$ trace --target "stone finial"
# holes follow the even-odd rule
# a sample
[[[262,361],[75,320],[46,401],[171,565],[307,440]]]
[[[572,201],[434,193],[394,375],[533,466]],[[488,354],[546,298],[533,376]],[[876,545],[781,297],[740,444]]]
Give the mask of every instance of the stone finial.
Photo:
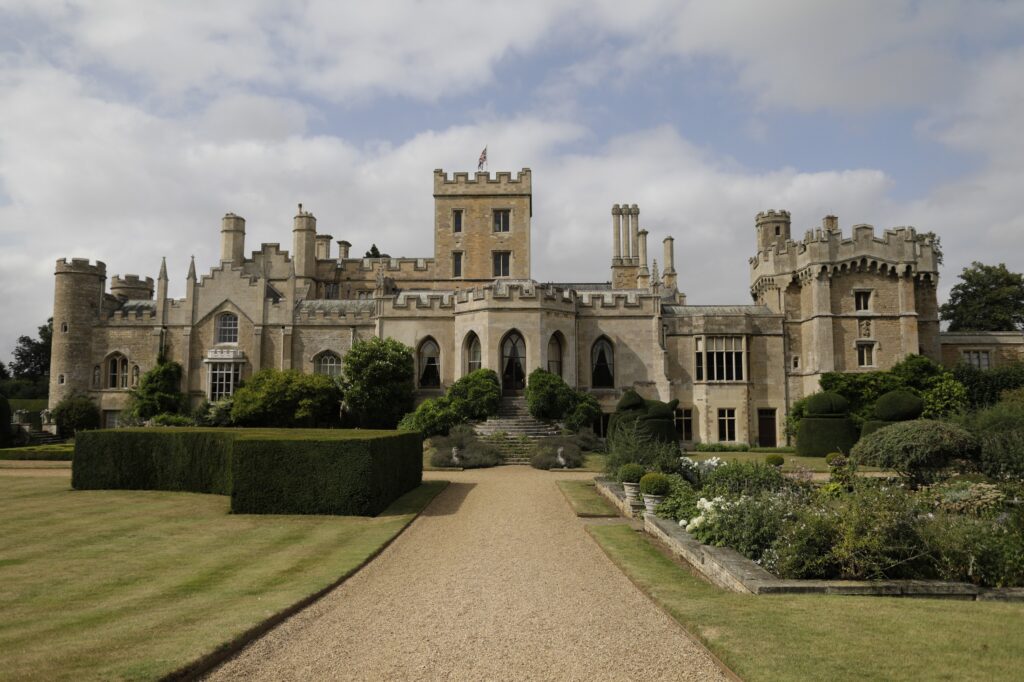
[[[187,279],[193,282],[195,282],[197,278],[196,275],[195,260],[194,255],[191,257],[190,264],[187,276]]]
[[[161,265],[158,277],[159,280],[166,281],[168,277],[166,265],[166,257],[162,257]]]

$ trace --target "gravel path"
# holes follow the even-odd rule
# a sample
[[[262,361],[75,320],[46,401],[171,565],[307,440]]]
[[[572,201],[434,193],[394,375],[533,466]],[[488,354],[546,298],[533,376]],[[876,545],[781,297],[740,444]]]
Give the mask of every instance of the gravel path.
[[[540,472],[528,467],[500,467],[495,469],[460,472],[427,473],[425,477],[451,479],[451,484],[384,553],[326,597],[273,630],[213,673],[211,679],[484,679],[547,680],[725,679],[710,657],[687,637],[677,624],[642,595],[589,538],[557,488],[557,478],[587,478],[593,475]]]

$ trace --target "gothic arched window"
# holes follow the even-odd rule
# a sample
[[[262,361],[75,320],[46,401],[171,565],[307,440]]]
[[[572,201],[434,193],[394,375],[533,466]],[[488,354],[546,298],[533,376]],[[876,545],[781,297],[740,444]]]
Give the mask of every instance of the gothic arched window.
[[[106,362],[107,368],[107,380],[105,387],[110,389],[121,388],[128,388],[128,361],[126,357],[120,353],[114,353],[108,357]]]
[[[596,388],[614,388],[614,351],[611,343],[606,337],[601,337],[594,343],[591,354],[592,376],[591,387]]]
[[[336,353],[329,351],[325,351],[314,357],[314,373],[324,375],[335,377],[340,375],[341,369],[341,359]]]
[[[439,349],[437,343],[429,337],[421,343],[418,354],[419,364],[419,386],[422,388],[438,388],[441,384],[440,376]]]
[[[550,337],[547,350],[547,371],[562,377],[562,361],[563,346],[560,338],[560,334],[557,332]]]
[[[470,373],[477,370],[481,369],[482,365],[482,354],[481,345],[479,339],[475,333],[470,332],[465,343],[466,373]]]

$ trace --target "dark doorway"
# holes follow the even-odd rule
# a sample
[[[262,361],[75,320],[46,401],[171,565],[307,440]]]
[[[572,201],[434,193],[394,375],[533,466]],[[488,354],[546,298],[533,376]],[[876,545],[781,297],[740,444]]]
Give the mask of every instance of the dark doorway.
[[[517,332],[513,331],[506,336],[502,343],[502,387],[505,394],[517,394],[525,389],[526,377],[524,368],[525,358],[525,342],[522,336]]]
[[[758,409],[758,444],[762,447],[777,447],[776,426],[776,409]]]

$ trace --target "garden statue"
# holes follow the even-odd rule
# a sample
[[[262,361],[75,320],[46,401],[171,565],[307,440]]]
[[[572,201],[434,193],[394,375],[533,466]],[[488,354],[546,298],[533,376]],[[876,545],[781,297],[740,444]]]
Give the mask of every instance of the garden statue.
[[[454,465],[458,465],[460,462],[459,454],[459,450],[457,446],[452,446],[452,461]]]
[[[557,459],[558,465],[562,468],[566,468],[566,461],[563,455],[564,447],[560,446],[557,451]]]

